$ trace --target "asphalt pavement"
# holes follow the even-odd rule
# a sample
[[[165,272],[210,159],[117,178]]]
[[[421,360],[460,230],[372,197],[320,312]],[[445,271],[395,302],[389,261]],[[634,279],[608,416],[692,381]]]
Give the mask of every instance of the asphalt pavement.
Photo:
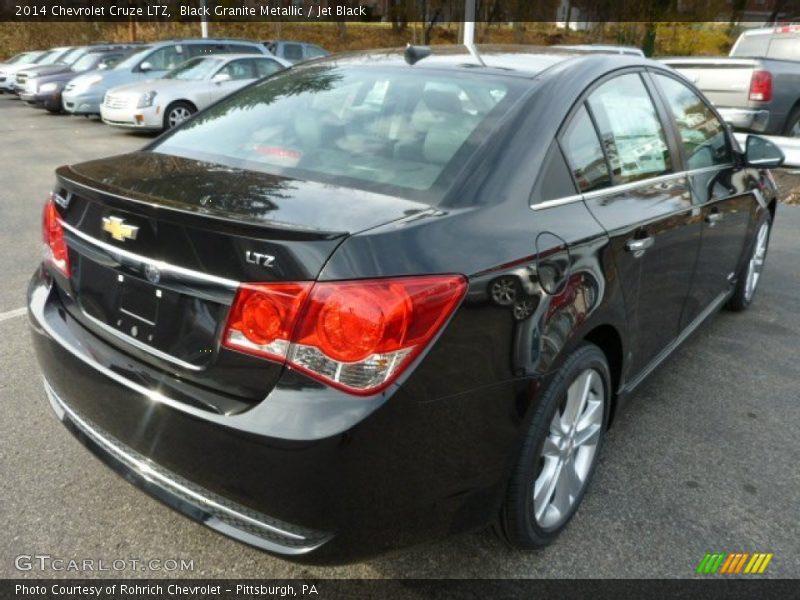
[[[576,518],[555,545],[533,554],[507,549],[488,532],[467,534],[352,565],[322,568],[293,564],[239,544],[181,516],[132,487],[89,454],[55,419],[45,398],[24,315],[14,311],[23,307],[26,284],[40,257],[40,214],[57,166],[129,151],[144,145],[149,139],[109,128],[96,121],[38,112],[7,96],[0,96],[0,406],[3,424],[0,447],[0,577],[85,576],[91,573],[67,570],[19,571],[14,567],[19,555],[42,555],[111,565],[113,560],[193,560],[193,570],[179,574],[196,577],[477,577],[689,577],[707,552],[771,552],[775,554],[764,576],[800,577],[800,477],[798,440],[800,409],[800,207],[780,206],[765,273],[753,307],[741,315],[723,312],[696,334],[638,390],[609,433],[595,480]],[[155,577],[176,573],[135,569],[97,575]]]

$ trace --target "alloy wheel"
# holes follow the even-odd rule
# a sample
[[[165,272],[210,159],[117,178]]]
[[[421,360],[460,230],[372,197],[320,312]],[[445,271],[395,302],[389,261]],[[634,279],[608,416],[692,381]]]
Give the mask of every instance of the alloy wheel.
[[[749,302],[752,298],[758,284],[763,268],[766,256],[769,233],[769,222],[764,222],[759,229],[754,247],[753,253],[749,261],[746,279],[745,294],[745,299]]]
[[[564,400],[551,421],[548,434],[544,441],[539,460],[539,472],[533,486],[533,509],[536,522],[541,528],[554,528],[568,519],[587,482],[595,459],[604,421],[605,389],[600,375],[595,369],[586,369],[576,377],[568,389]]]
[[[186,120],[190,115],[191,117],[191,112],[187,108],[182,106],[178,106],[171,110],[168,116],[168,122],[170,128],[174,127]]]

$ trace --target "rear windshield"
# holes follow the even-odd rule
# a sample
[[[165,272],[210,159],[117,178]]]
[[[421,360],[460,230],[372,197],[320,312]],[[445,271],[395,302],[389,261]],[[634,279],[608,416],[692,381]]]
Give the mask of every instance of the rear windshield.
[[[731,56],[738,57],[765,57],[770,40],[770,34],[754,34],[752,35],[743,35],[740,39],[731,53]]]
[[[497,119],[520,94],[522,85],[515,80],[476,74],[443,72],[405,67],[338,66],[329,64],[298,67],[249,87],[210,108],[149,148],[155,151],[293,178],[312,180],[436,202],[466,160],[491,131]]]
[[[800,61],[800,35],[775,37],[771,41],[767,55],[768,58],[784,60]]]

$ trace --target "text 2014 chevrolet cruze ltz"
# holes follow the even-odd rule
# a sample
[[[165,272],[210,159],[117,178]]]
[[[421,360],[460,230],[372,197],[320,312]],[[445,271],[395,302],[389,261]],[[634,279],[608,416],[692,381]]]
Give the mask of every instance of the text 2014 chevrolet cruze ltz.
[[[280,555],[312,561],[341,561],[490,524],[513,545],[529,549],[548,543],[565,527],[585,495],[609,422],[638,384],[703,321],[720,307],[747,308],[761,279],[777,193],[767,168],[781,164],[780,150],[754,135],[742,150],[710,104],[682,76],[644,58],[505,47],[483,47],[480,56],[456,47],[346,55],[309,63],[260,81],[202,111],[140,152],[61,168],[43,217],[46,258],[29,285],[29,310],[35,345],[52,408],[79,440],[130,481],[183,513],[231,537]]]

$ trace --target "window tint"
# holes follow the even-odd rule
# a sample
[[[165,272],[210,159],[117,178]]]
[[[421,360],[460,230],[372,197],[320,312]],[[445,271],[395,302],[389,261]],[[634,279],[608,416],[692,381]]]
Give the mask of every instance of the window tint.
[[[152,52],[145,60],[151,64],[153,70],[168,70],[177,66],[189,58],[184,45],[169,45]]]
[[[569,169],[557,144],[554,143],[549,150],[537,179],[532,196],[532,204],[558,199],[574,195],[576,191]]]
[[[741,37],[738,43],[732,52],[730,56],[745,57],[765,57],[770,39],[770,34],[757,34],[755,35],[749,35]]]
[[[259,53],[256,47],[252,45],[242,44],[229,44],[228,47],[230,53],[244,53],[248,54]]]
[[[515,81],[481,75],[473,77],[462,73],[451,76],[433,70],[397,69],[376,67],[320,65],[288,70],[232,95],[202,113],[154,146],[155,151],[275,174],[355,187],[435,200],[439,192],[462,167],[465,159],[488,137],[496,120],[520,94]]]
[[[596,131],[585,107],[581,106],[567,127],[561,139],[562,147],[575,179],[581,192],[585,192],[609,186],[610,180],[606,161]]]
[[[791,60],[795,61],[800,60],[800,37],[796,36],[789,37],[773,38],[766,57],[770,58],[784,60]]]
[[[639,75],[629,74],[617,77],[603,84],[589,96],[588,103],[596,120],[601,140],[611,167],[614,184],[628,183],[664,174],[671,171],[672,166],[664,132],[651,99]]]
[[[664,93],[677,126],[689,169],[694,169],[730,163],[732,159],[728,145],[724,126],[700,97],[684,84],[668,76],[656,75],[656,79]]]
[[[254,59],[258,78],[266,77],[282,69],[284,67],[275,60],[266,58],[262,59]]]
[[[283,47],[283,56],[288,60],[301,60],[303,57],[302,46],[298,44],[286,43]]]
[[[322,57],[327,55],[326,51],[319,47],[314,45],[306,45],[305,50],[305,57],[308,59]]]
[[[240,59],[229,63],[219,71],[219,73],[229,75],[231,80],[238,80],[255,79],[256,76],[252,59]]]

